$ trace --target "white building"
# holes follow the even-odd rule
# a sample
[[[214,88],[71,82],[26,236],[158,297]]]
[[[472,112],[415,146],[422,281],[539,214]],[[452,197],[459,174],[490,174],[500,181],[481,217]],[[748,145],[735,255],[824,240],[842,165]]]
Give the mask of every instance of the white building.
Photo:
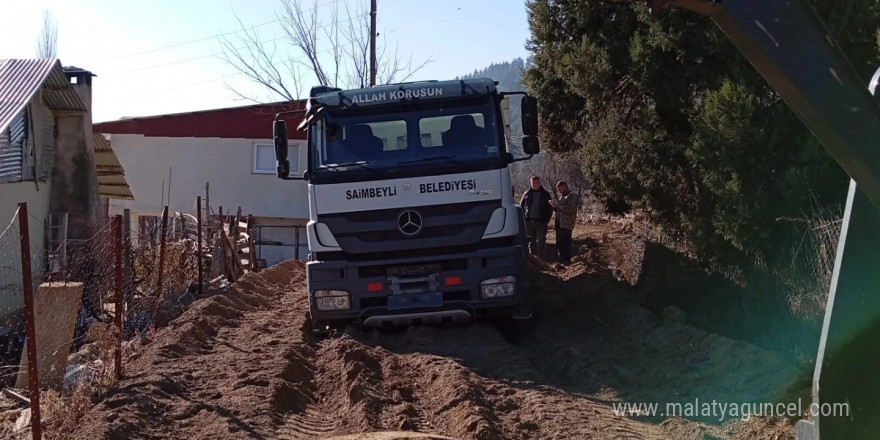
[[[112,201],[109,214],[121,214],[124,209],[130,209],[132,231],[141,231],[156,224],[164,205],[169,206],[169,213],[177,212],[194,215],[197,197],[201,196],[204,203],[209,203],[213,214],[217,214],[221,206],[224,214],[235,214],[240,207],[243,214],[253,216],[252,234],[257,244],[257,257],[270,265],[292,258],[306,259],[308,251],[304,227],[309,216],[306,182],[299,180],[280,180],[275,175],[275,159],[272,135],[272,122],[276,113],[293,109],[296,103],[259,105],[175,114],[124,119],[96,124],[95,130],[105,133],[126,172],[126,179],[134,196],[134,201]],[[307,155],[304,135],[290,128],[290,172],[303,173]]]

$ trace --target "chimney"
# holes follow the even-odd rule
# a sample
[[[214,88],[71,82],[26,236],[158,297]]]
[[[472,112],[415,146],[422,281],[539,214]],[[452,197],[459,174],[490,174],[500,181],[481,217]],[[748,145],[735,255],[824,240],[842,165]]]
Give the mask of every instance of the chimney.
[[[99,193],[93,140],[92,121],[92,79],[95,75],[84,69],[72,66],[62,68],[71,85],[85,106],[86,113],[57,117],[55,166],[53,170],[50,208],[52,212],[68,212],[68,238],[83,239],[92,237],[103,225],[103,212]]]
[[[88,113],[89,122],[91,122],[92,100],[92,95],[91,91],[92,83],[92,77],[97,76],[92,73],[84,69],[74,66],[63,67],[64,72],[67,77],[69,82],[85,105]]]

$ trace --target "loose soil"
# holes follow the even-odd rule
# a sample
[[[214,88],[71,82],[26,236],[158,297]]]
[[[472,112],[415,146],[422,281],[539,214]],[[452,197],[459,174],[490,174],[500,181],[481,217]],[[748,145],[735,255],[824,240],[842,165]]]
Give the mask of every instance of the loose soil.
[[[403,431],[436,434],[413,437],[395,433],[354,438],[555,439],[794,439],[792,421],[774,418],[726,421],[711,417],[627,417],[615,415],[611,405],[618,402],[658,402],[663,412],[667,403],[780,401],[801,371],[773,352],[693,328],[682,318],[663,318],[635,304],[626,283],[618,280],[603,251],[609,240],[607,225],[579,227],[575,234],[578,257],[571,267],[537,264],[531,268],[535,289],[535,317],[530,325],[482,322],[460,327],[416,327],[395,331],[365,331],[352,326],[320,338],[309,333],[303,262],[291,261],[246,276],[226,290],[196,301],[186,312],[153,335],[127,367],[125,379],[84,415],[75,432],[49,434],[71,439],[318,439],[380,431]]]

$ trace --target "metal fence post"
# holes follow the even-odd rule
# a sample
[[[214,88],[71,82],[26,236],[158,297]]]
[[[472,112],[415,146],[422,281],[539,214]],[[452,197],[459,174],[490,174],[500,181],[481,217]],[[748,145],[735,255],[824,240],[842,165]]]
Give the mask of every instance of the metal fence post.
[[[295,259],[299,260],[300,258],[300,229],[298,226],[294,226],[295,244]]]
[[[210,201],[209,182],[206,182],[205,195],[205,210],[204,214],[207,228],[206,231],[207,232],[205,240],[206,241],[206,245],[209,249],[211,246],[212,235],[211,232],[211,218]]]
[[[162,213],[162,220],[160,236],[158,269],[157,278],[157,296],[153,314],[153,321],[150,327],[155,328],[155,323],[157,318],[158,312],[163,296],[164,273],[165,244],[167,233],[168,211],[168,207],[164,205]]]
[[[133,275],[132,246],[131,221],[131,216],[129,208],[123,211],[122,229],[123,235],[123,289],[124,287],[123,297],[125,310],[128,310],[128,306],[132,299],[132,291],[134,286]]]
[[[198,268],[198,294],[203,295],[203,262],[202,239],[202,199],[200,195],[197,198],[197,253],[196,251]]]
[[[122,258],[123,250],[122,215],[116,215],[113,219],[113,240],[115,244],[115,308],[114,319],[118,334],[117,344],[114,359],[116,380],[122,379],[122,351],[123,329],[123,319],[125,312],[123,297],[123,263]]]
[[[164,285],[164,264],[168,221],[168,206],[163,207],[160,233],[159,254],[157,284],[157,293],[160,298],[162,297]]]
[[[29,396],[31,404],[31,427],[33,440],[41,440],[42,434],[40,411],[40,394],[38,378],[38,356],[36,343],[35,316],[31,266],[30,240],[29,236],[27,202],[20,202],[18,210],[21,254],[22,283],[25,307],[26,331],[26,346],[28,353],[27,366],[29,382]]]

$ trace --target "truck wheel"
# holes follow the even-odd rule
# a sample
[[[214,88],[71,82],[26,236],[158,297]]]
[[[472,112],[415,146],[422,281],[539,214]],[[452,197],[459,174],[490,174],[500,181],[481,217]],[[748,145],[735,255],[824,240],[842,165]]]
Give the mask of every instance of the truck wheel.
[[[516,345],[535,335],[536,324],[534,319],[515,319],[511,317],[494,319],[493,323],[496,329],[507,342]]]
[[[327,335],[345,327],[353,321],[349,320],[329,320],[325,319],[321,320],[315,320],[309,319],[309,330],[312,335],[319,336]]]

